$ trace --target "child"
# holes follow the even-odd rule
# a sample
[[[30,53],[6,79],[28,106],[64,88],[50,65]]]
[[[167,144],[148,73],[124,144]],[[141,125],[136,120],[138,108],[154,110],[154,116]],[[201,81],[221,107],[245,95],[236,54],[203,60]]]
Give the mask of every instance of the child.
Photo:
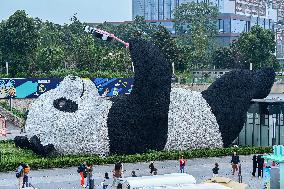
[[[104,180],[102,183],[103,189],[107,189],[107,188],[110,184],[110,180],[108,174],[109,173],[105,173]]]
[[[217,167],[219,166],[218,163],[215,163],[215,167],[212,169],[213,173],[213,177],[217,177],[218,175],[219,168]]]

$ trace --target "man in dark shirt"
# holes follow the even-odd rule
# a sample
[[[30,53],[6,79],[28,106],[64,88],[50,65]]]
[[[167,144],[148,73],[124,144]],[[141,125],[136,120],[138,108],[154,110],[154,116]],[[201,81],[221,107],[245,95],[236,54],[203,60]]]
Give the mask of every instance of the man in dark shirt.
[[[234,152],[232,158],[231,163],[233,171],[232,174],[234,175],[235,172],[238,171],[238,165],[240,162],[239,157],[236,152]]]

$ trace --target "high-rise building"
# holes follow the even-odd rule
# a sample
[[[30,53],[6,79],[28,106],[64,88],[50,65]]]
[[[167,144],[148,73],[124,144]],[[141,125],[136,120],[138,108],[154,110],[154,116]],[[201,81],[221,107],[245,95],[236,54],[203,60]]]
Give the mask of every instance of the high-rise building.
[[[283,28],[282,28],[284,21],[284,0],[132,0],[133,11],[132,9],[133,17],[138,16],[142,16],[151,23],[165,25],[172,33],[176,33],[172,19],[174,19],[173,12],[175,8],[183,3],[195,2],[198,3],[202,2],[209,3],[218,7],[220,14],[218,21],[219,35],[218,37],[221,44],[228,45],[234,40],[238,38],[241,32],[247,32],[255,25],[259,25],[264,28],[273,30],[276,34],[275,37],[277,41],[277,57],[282,58],[284,57],[284,41]]]

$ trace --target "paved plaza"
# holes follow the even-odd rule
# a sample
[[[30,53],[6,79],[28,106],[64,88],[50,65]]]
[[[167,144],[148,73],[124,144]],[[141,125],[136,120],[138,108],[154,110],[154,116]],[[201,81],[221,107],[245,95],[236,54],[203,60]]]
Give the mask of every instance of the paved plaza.
[[[37,171],[31,170],[30,175],[30,181],[33,185],[39,189],[80,189],[80,178],[76,171],[78,167],[71,167],[73,168],[60,169],[38,170]],[[236,174],[235,176],[231,175],[230,160],[231,157],[226,157],[218,158],[212,157],[214,158],[209,158],[189,159],[186,168],[186,172],[192,175],[197,179],[197,183],[201,183],[202,181],[211,177],[213,172],[211,171],[214,166],[215,162],[218,162],[220,168],[219,175],[222,176],[228,177],[238,182],[238,177]],[[248,184],[248,189],[261,189],[261,179],[251,176],[252,166],[252,156],[240,156],[242,167],[243,182]],[[128,164],[130,163],[124,164],[124,176],[126,177],[130,176],[132,169],[136,172],[137,176],[150,175],[148,165],[150,164],[147,162],[142,162],[144,163]],[[162,161],[154,163],[158,170],[158,174],[161,174],[177,172],[179,171],[179,162],[171,160],[169,161]],[[10,172],[6,173],[0,173],[0,189],[13,189],[17,188],[16,186],[17,180],[14,172]],[[112,165],[101,165],[99,166],[94,166],[94,176],[96,188],[102,188],[100,185],[103,179],[104,173],[107,172],[111,175],[112,169],[115,167]]]

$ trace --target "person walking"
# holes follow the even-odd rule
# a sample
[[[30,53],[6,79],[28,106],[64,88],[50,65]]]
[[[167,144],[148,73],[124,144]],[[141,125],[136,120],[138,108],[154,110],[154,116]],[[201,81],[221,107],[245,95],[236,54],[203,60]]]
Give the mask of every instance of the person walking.
[[[258,155],[257,157],[258,171],[258,175],[259,179],[261,177],[263,177],[263,173],[264,161],[264,157],[263,159],[262,155]]]
[[[257,156],[255,155],[253,155],[253,160],[252,158],[253,162],[253,170],[252,174],[255,178],[255,176],[257,165]]]
[[[217,177],[218,175],[219,167],[218,163],[215,163],[215,167],[212,169],[213,173],[213,177]]]
[[[24,172],[23,164],[22,161],[19,165],[19,166],[16,171],[16,177],[18,180],[18,189],[22,189],[23,188],[23,184]]]
[[[186,164],[186,159],[184,159],[184,156],[181,156],[180,161],[180,172],[183,173],[184,173],[184,169]]]
[[[115,163],[115,167],[113,171],[113,177],[116,178],[122,178],[122,173],[123,175],[122,170],[122,163],[120,162],[116,164]]]
[[[90,187],[90,182],[92,178],[93,172],[93,165],[88,163],[87,162],[86,172],[87,176],[87,180],[86,189],[89,185]]]
[[[153,174],[156,175],[157,174],[157,170],[154,166],[154,162],[152,161],[149,166],[150,172],[152,176]]]
[[[108,185],[109,187],[111,183],[109,182],[111,182],[109,178],[107,171],[104,176],[104,179],[102,183],[101,184],[103,187],[103,189],[107,189]]]
[[[26,187],[28,187],[28,174],[30,170],[30,168],[28,164],[24,164],[22,165],[23,167],[24,176],[23,179],[23,188]]]
[[[86,162],[83,162],[83,164],[82,162],[78,168],[77,172],[80,174],[80,179],[81,177],[80,183],[82,188],[85,188],[85,178],[87,177],[86,170]]]
[[[238,172],[238,165],[240,162],[239,157],[236,152],[234,152],[231,160],[232,170],[233,168],[232,173],[233,176],[237,170]]]

